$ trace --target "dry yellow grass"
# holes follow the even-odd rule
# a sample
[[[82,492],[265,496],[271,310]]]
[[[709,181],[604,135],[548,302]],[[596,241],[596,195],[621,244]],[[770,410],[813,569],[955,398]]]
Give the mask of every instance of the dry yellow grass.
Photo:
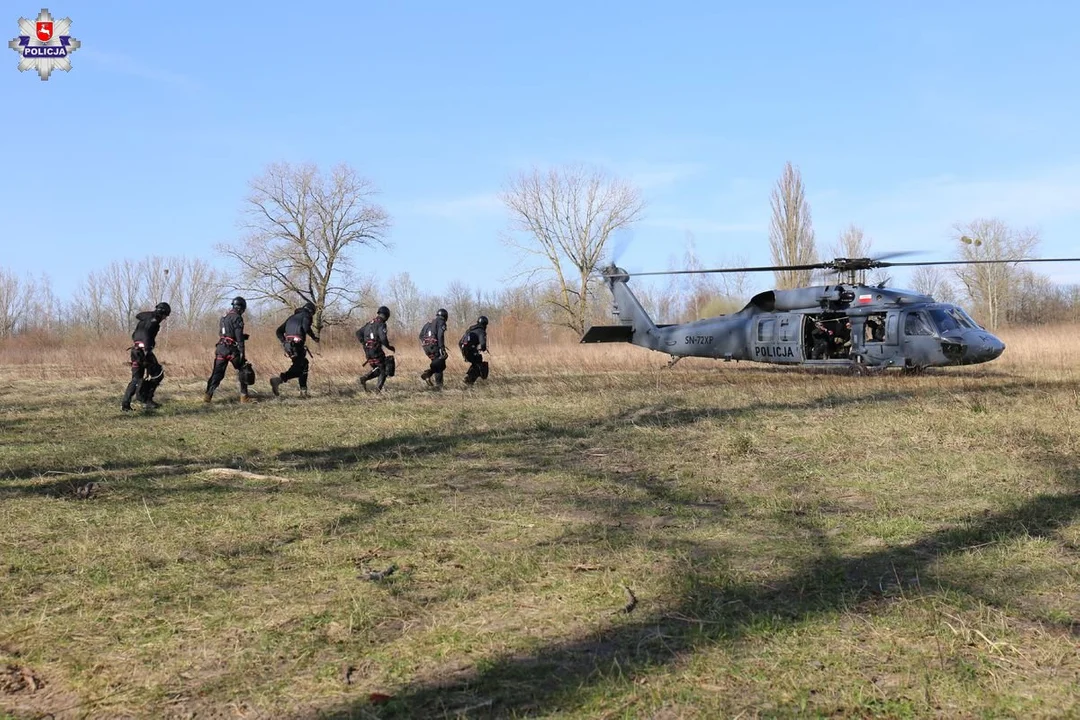
[[[9,371],[26,378],[55,379],[61,377],[98,378],[123,381],[128,375],[126,347],[131,343],[125,335],[94,339],[55,340],[40,338],[0,341],[0,366],[9,366]],[[503,345],[497,331],[492,332],[490,361],[496,372],[512,375],[550,374],[567,375],[613,371],[632,371],[665,366],[667,356],[624,344],[585,345],[570,343]],[[1080,359],[1080,326],[1068,324],[1003,330],[998,333],[1008,347],[1002,358],[979,368],[1002,370],[1021,368],[1027,373],[1052,375],[1075,368]],[[171,382],[209,377],[213,356],[213,338],[188,333],[168,332],[161,336],[157,352]],[[309,343],[316,356],[311,361],[312,383],[350,383],[361,373],[364,359],[362,347],[344,337],[327,347]],[[249,355],[265,387],[265,378],[288,367],[288,362],[273,337],[256,336],[249,344]],[[412,338],[395,338],[400,374],[410,377],[426,368],[427,362]],[[714,360],[688,358],[680,361],[680,368],[719,367],[724,364]],[[465,364],[451,347],[449,375],[464,374]],[[766,366],[742,362],[739,367]],[[231,383],[232,369],[225,383]]]
[[[158,413],[123,415],[116,406],[126,378],[122,337],[115,346],[0,347],[0,706],[23,717],[91,718],[652,717],[1075,717],[1080,711],[1080,573],[1080,336],[1068,326],[1001,333],[1010,349],[986,366],[866,377],[690,359],[662,372],[666,357],[627,346],[501,347],[493,337],[492,380],[471,391],[427,392],[418,381],[420,354],[400,339],[402,374],[379,401],[354,392],[361,354],[348,346],[327,351],[313,362],[313,399],[284,398],[241,407],[228,381],[212,407],[198,402],[212,350],[170,335],[159,351],[170,372]],[[271,342],[252,353],[262,375],[285,364]],[[14,689],[26,672],[46,682],[38,689]],[[394,564],[398,571],[378,582],[366,575]],[[626,585],[639,600],[628,614]],[[394,697],[372,705],[372,692]]]

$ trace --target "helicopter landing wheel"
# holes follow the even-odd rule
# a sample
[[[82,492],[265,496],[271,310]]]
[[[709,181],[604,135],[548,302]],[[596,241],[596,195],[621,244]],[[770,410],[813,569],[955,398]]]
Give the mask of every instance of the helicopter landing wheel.
[[[914,364],[905,364],[902,370],[905,375],[918,375],[923,373],[925,369],[925,366]]]

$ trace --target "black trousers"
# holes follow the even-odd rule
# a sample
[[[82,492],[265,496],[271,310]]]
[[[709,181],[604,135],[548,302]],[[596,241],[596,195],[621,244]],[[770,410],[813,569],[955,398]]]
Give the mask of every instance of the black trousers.
[[[370,372],[361,378],[361,382],[365,383],[376,378],[378,379],[376,389],[381,390],[385,383],[387,376],[386,357],[385,353],[380,353],[368,357],[367,362],[372,368]]]
[[[134,397],[138,395],[139,400],[145,403],[152,402],[155,393],[163,378],[163,369],[152,349],[147,349],[135,346],[130,349],[131,373],[131,379],[127,387],[122,402],[124,406],[129,405]]]
[[[463,347],[462,353],[465,360],[469,365],[465,379],[465,383],[471,385],[479,378],[484,377],[483,368],[483,357],[478,349],[470,347]]]
[[[206,394],[213,395],[223,379],[230,363],[238,372],[244,364],[244,358],[235,352],[231,346],[220,342],[216,347],[215,352],[216,353],[211,375],[207,383]],[[240,395],[248,395],[248,387],[241,377],[239,380]]]
[[[444,374],[446,367],[446,358],[445,354],[440,353],[436,354],[428,354],[430,364],[429,368],[421,374],[421,379],[426,380],[430,378],[434,380],[435,385],[441,387],[444,380]]]
[[[309,362],[305,345],[299,345],[293,344],[287,352],[291,360],[291,365],[286,371],[280,374],[280,378],[282,382],[286,382],[292,379],[298,379],[299,388],[303,390],[307,388],[309,366]]]

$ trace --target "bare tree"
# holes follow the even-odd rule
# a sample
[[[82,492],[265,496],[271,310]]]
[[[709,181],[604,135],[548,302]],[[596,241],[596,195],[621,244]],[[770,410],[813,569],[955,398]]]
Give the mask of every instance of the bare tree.
[[[955,291],[950,282],[947,275],[941,268],[934,266],[920,266],[913,271],[911,280],[912,290],[932,297],[941,302],[955,302]]]
[[[872,240],[866,236],[863,228],[851,223],[839,236],[836,243],[829,248],[829,253],[836,257],[856,258],[869,257]]]
[[[33,292],[33,303],[31,313],[34,319],[32,324],[35,328],[49,332],[56,330],[62,322],[63,307],[60,299],[55,295],[51,279],[48,275],[43,273],[34,283]]]
[[[1006,319],[1007,323],[1032,324],[1041,324],[1067,317],[1069,312],[1068,290],[1054,283],[1049,276],[1037,272],[1028,267],[1016,267],[1016,276],[1010,293],[1009,304],[1006,310]]]
[[[386,288],[387,298],[386,305],[390,307],[392,316],[391,322],[399,330],[407,333],[411,331],[418,332],[422,320],[428,312],[434,313],[434,309],[427,310],[424,296],[410,276],[408,272],[402,272],[391,277]]]
[[[628,227],[642,216],[644,205],[640,190],[626,181],[611,177],[601,170],[572,166],[542,172],[536,169],[509,179],[501,197],[511,215],[513,227],[525,236],[507,235],[505,241],[525,257],[533,257],[540,264],[529,269],[529,275],[540,271],[549,274],[557,284],[558,291],[553,301],[561,311],[559,323],[579,333],[585,332],[594,270],[601,261],[608,243],[615,231]]]
[[[236,261],[242,270],[239,289],[257,299],[272,298],[287,306],[294,304],[297,296],[316,305],[314,324],[317,333],[324,325],[324,310],[336,304],[354,306],[357,302],[347,284],[353,261],[352,252],[359,247],[390,247],[386,237],[390,227],[389,214],[371,198],[378,192],[373,183],[361,177],[348,165],[339,164],[325,177],[313,163],[297,166],[282,163],[269,166],[263,175],[251,182],[251,192],[246,205],[248,235],[240,245],[220,245],[219,251]]]
[[[697,320],[704,316],[703,309],[711,302],[722,294],[721,286],[717,276],[705,274],[671,276],[678,282],[687,306],[687,320]],[[700,270],[705,267],[698,254],[696,246],[696,240],[692,233],[687,232],[681,268],[687,270]]]
[[[773,264],[778,265],[793,265],[812,264],[818,261],[810,209],[806,199],[800,171],[788,162],[771,195],[772,216],[770,223],[769,238]],[[809,285],[812,281],[812,270],[785,270],[774,272],[778,289],[786,289]]]
[[[111,262],[101,274],[100,280],[104,285],[104,291],[106,310],[111,318],[111,323],[114,327],[125,328],[133,326],[135,316],[140,310],[140,304],[146,296],[145,275],[137,262],[129,260]]]
[[[75,322],[90,329],[96,334],[100,335],[111,330],[117,329],[116,319],[109,309],[104,273],[91,271],[87,275],[79,289],[75,292],[72,302],[71,311]]]
[[[35,302],[35,291],[34,284],[29,278],[25,280],[21,279],[13,272],[0,268],[0,337],[9,337],[23,330],[28,321]]]
[[[1028,259],[1033,257],[1039,241],[1038,231],[1030,229],[1013,229],[999,219],[979,219],[967,224],[959,224],[954,227],[955,237],[958,243],[958,260],[987,260]],[[966,265],[959,266],[955,272],[965,289],[974,306],[975,311],[989,330],[995,330],[1006,318],[1006,310],[1017,283],[1018,269],[1016,265],[1002,264]]]
[[[451,324],[466,327],[472,324],[478,316],[478,304],[471,289],[462,281],[456,280],[449,283],[444,294],[446,307]]]
[[[136,313],[163,301],[169,302],[174,310],[169,324],[191,330],[200,328],[224,298],[227,279],[224,272],[211,266],[201,258],[151,256],[138,260],[114,261],[99,271],[91,271],[75,294],[71,306],[73,320],[99,333],[120,330],[131,327]]]
[[[169,275],[172,279],[173,289],[169,296],[180,309],[179,325],[189,330],[194,330],[200,327],[224,300],[226,295],[225,289],[228,280],[226,274],[200,258],[177,258],[172,261]]]
[[[722,274],[719,281],[723,296],[732,302],[745,304],[749,299],[751,292],[751,282],[749,274],[744,272]],[[747,259],[743,256],[739,255],[733,257],[726,265],[734,267],[747,266]]]
[[[857,258],[870,257],[872,240],[866,236],[864,231],[861,227],[851,223],[839,236],[836,243],[827,250],[832,257]],[[867,280],[867,272],[863,270],[856,273],[857,282],[865,284]]]

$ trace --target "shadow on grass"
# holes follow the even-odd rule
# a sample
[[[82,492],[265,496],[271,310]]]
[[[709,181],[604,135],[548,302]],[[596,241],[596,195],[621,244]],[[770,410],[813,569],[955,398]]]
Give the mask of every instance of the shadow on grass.
[[[807,401],[768,403],[729,408],[678,408],[669,401],[637,405],[593,420],[562,424],[543,419],[521,425],[481,431],[465,428],[449,433],[430,432],[397,434],[357,445],[297,450],[280,454],[278,460],[314,470],[332,470],[375,459],[400,459],[438,457],[470,458],[467,445],[489,453],[494,450],[496,458],[523,455],[537,468],[564,463],[555,450],[565,449],[556,445],[559,441],[591,438],[608,431],[617,431],[629,426],[664,429],[679,428],[710,420],[725,422],[766,412],[796,412],[870,403],[901,402],[914,397],[910,392],[884,391],[859,396],[827,395]]]
[[[931,534],[916,542],[851,557],[825,556],[778,583],[765,586],[750,584],[719,585],[692,572],[670,579],[682,596],[677,603],[649,610],[647,599],[642,599],[639,619],[572,640],[550,644],[532,653],[486,659],[481,670],[440,683],[419,684],[406,689],[386,706],[374,707],[365,701],[319,713],[315,716],[335,720],[366,717],[484,717],[573,712],[584,700],[589,687],[613,679],[629,679],[660,666],[673,664],[696,649],[720,643],[733,644],[752,633],[781,631],[820,614],[853,609],[869,614],[886,605],[890,597],[921,594],[920,580],[932,577],[931,564],[937,559],[980,544],[1016,537],[1045,537],[1080,516],[1080,491],[1039,495],[1011,509]],[[477,706],[484,708],[476,713],[463,710]]]

